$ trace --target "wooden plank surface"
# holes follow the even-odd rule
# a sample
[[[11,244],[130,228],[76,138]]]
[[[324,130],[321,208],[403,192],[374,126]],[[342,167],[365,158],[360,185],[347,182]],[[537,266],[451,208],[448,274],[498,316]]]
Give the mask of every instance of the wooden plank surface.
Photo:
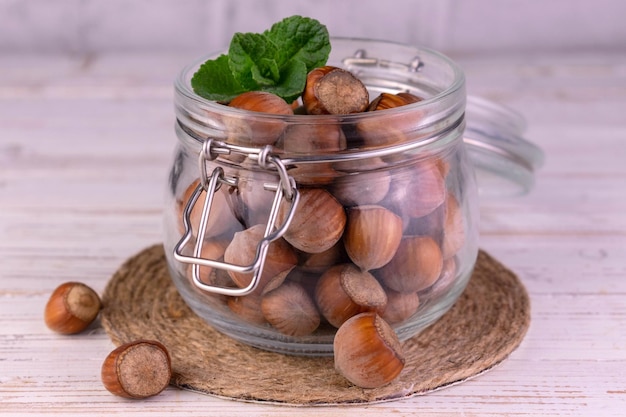
[[[483,199],[481,206],[481,246],[517,273],[527,287],[532,301],[532,325],[520,348],[500,366],[472,380],[422,397],[369,406],[302,408],[240,403],[170,388],[157,397],[142,401],[128,401],[111,396],[102,386],[98,376],[103,358],[114,347],[97,323],[87,333],[69,338],[51,333],[42,322],[43,307],[51,291],[63,281],[81,280],[101,292],[112,273],[130,256],[161,238],[161,206],[168,166],[175,141],[173,127],[172,81],[178,70],[193,57],[182,55],[62,57],[2,56],[0,68],[0,415],[101,415],[324,416],[354,415],[487,416],[522,415],[621,416],[626,406],[626,141],[626,56],[597,54],[552,56],[456,57],[466,71],[470,93],[496,100],[523,113],[529,122],[528,137],[546,151],[546,163],[537,173],[535,189],[528,196],[512,199]]]

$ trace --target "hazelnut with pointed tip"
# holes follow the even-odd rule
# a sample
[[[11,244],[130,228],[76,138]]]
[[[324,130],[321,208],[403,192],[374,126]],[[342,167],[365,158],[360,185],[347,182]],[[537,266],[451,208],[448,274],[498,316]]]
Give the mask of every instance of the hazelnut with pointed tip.
[[[400,341],[390,325],[383,320],[379,315],[373,312],[366,312],[352,317],[341,326],[336,333],[333,344],[334,350],[334,361],[336,370],[352,383],[362,388],[376,388],[386,385],[398,377],[405,365],[405,360]]]
[[[54,331],[63,334],[73,334],[81,332],[85,329],[94,321],[102,307],[101,301],[97,293],[87,285],[77,282],[67,282],[62,284],[53,291],[45,307],[44,314],[44,321],[49,328]]]
[[[283,236],[286,241],[299,250],[309,253],[318,253],[323,252],[331,248],[341,239],[346,222],[346,215],[343,207],[328,191],[318,188],[300,190],[300,202],[289,227]],[[278,215],[279,224],[283,223],[287,215],[286,205],[281,205]]]
[[[352,207],[348,212],[348,220],[344,234],[344,243],[346,251],[351,260],[362,269],[367,271],[379,268],[388,263],[394,255],[402,237],[403,223],[401,218],[386,208],[374,205]]]

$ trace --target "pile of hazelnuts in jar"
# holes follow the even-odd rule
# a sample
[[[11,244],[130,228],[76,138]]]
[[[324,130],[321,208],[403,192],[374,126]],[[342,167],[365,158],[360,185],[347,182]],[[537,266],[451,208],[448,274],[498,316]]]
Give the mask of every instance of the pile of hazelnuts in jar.
[[[380,169],[361,171],[363,161],[296,166],[288,170],[298,183],[300,200],[290,225],[283,237],[270,244],[259,284],[251,294],[237,297],[206,294],[218,300],[243,321],[252,325],[268,326],[285,335],[299,337],[335,330],[333,349],[336,369],[352,383],[363,388],[374,388],[388,384],[399,375],[405,364],[402,346],[393,327],[415,315],[424,298],[444,293],[456,277],[455,255],[464,244],[464,224],[457,197],[445,187],[450,165],[441,158],[426,158],[395,168],[379,158],[367,158],[368,168],[380,162]],[[273,194],[263,189],[264,173],[245,169],[238,172],[238,187],[220,187],[215,194],[200,257],[240,265],[248,265],[254,260],[258,243],[263,237]],[[342,115],[385,110],[417,102],[422,99],[410,93],[383,93],[371,101],[363,83],[348,70],[326,65],[309,72],[301,99],[292,104],[271,93],[255,91],[244,93],[223,104],[244,110],[276,114]],[[272,125],[272,132],[265,126],[226,126],[237,132],[248,131],[245,143],[240,134],[231,142],[252,146],[275,145],[286,153],[312,153],[342,151],[346,146],[346,133],[339,123],[313,123],[296,125]],[[364,119],[354,125],[349,134],[360,137],[363,149],[372,149],[402,141],[392,126]],[[252,275],[199,266],[199,280],[206,285],[245,288],[251,281]],[[191,212],[191,224],[196,238],[202,212],[204,192]],[[179,198],[180,218],[197,184],[196,179]],[[278,225],[285,221],[287,206],[283,203],[278,214]],[[187,265],[187,279],[192,280],[191,265]]]

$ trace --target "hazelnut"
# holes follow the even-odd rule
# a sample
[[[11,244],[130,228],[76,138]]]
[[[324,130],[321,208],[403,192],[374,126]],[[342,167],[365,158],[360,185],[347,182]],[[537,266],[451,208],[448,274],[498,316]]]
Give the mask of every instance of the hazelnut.
[[[346,175],[336,178],[332,185],[331,190],[332,194],[345,206],[350,206],[376,204],[383,200],[389,189],[391,178],[388,171],[375,171],[373,172],[367,172],[351,175]]]
[[[369,94],[362,82],[349,72],[340,68],[331,66],[326,66],[314,69],[307,74],[305,89],[302,96],[303,103],[308,114],[320,115],[321,114],[345,114],[356,113],[365,111],[369,103]]]
[[[442,250],[444,259],[452,258],[463,246],[465,242],[465,232],[463,214],[458,201],[454,195],[450,194],[446,200]]]
[[[441,274],[435,282],[427,289],[419,293],[420,297],[431,299],[446,294],[452,287],[457,277],[456,275],[457,271],[457,264],[455,258],[453,257],[444,260]]]
[[[47,326],[52,330],[62,334],[73,334],[81,332],[85,329],[94,321],[102,307],[101,301],[97,293],[92,289],[86,285],[78,282],[67,282],[56,288],[51,295],[45,307],[44,314],[44,320]]]
[[[282,282],[287,274],[297,263],[297,256],[289,244],[284,239],[280,238],[269,244],[265,261],[263,266],[263,270],[257,287],[254,291],[258,293],[274,288]],[[226,249],[224,255],[224,261],[228,263],[244,266],[249,265],[254,261],[256,254],[258,245],[264,235],[265,229],[265,225],[258,224],[243,231],[235,233],[234,237]],[[229,271],[229,274],[238,287],[243,288],[249,285],[252,279],[253,273],[241,273]],[[270,283],[272,287],[267,287]]]
[[[310,254],[312,253],[300,252],[299,259],[298,268],[304,272],[313,273],[323,273],[332,266],[335,265],[346,262],[348,260],[342,240],[340,239],[337,243],[330,248],[322,252]]]
[[[368,272],[360,270],[352,264],[341,264],[331,268],[321,276],[316,286],[315,295],[316,301],[321,313],[331,325],[338,327],[351,317],[362,312],[368,311],[383,312],[387,303],[387,297],[385,291],[373,275]]]
[[[284,121],[279,118],[269,118],[261,116],[257,117],[248,115],[240,117],[233,115],[224,118],[224,123],[229,134],[229,141],[238,144],[247,145],[251,144],[256,145],[261,145],[274,144],[279,138],[286,126]],[[267,113],[277,115],[293,115],[293,110],[291,105],[286,102],[280,97],[272,93],[259,91],[249,91],[241,94],[231,100],[228,105],[239,109],[262,113]]]
[[[232,196],[238,211],[238,218],[248,227],[258,224],[266,224],[268,220],[275,195],[275,192],[264,188],[264,183],[273,183],[277,181],[275,177],[257,171],[247,170],[242,170],[238,180],[237,191]]]
[[[244,296],[228,297],[227,304],[230,310],[243,320],[248,323],[262,325],[266,324],[268,322],[262,312],[261,308],[262,294],[257,292]]]
[[[320,316],[314,303],[302,285],[292,281],[286,281],[281,285],[263,295],[260,306],[263,315],[272,326],[282,333],[291,336],[304,336],[310,334],[317,329],[320,323]]]
[[[410,217],[415,218],[422,217],[429,214],[442,204],[443,204],[446,198],[446,188],[444,179],[435,163],[428,161],[417,164],[409,169],[403,168],[399,171],[392,173],[392,182],[386,203],[398,208]]]
[[[346,138],[339,124],[339,120],[335,122],[325,120],[321,122],[304,123],[291,125],[287,128],[282,139],[282,147],[285,152],[294,153],[315,153],[336,152],[346,149]]]
[[[348,211],[348,219],[344,236],[344,243],[347,254],[354,263],[364,270],[370,270],[380,268],[391,260],[395,253],[402,237],[403,222],[401,218],[386,208],[374,205],[352,207]]]
[[[372,101],[368,107],[367,111],[373,111],[389,109],[406,105],[418,102],[422,100],[421,98],[410,93],[399,93],[395,94],[387,93],[382,93],[376,98]]]
[[[405,231],[405,235],[414,235],[429,236],[439,243],[442,241],[445,216],[445,204],[442,204],[430,213],[424,216],[411,218],[407,216],[408,226]]]
[[[380,115],[380,117],[373,117],[362,120],[357,125],[357,130],[363,139],[364,143],[366,147],[373,147],[388,146],[397,143],[405,142],[411,139],[407,136],[416,129],[422,116],[421,112],[415,111],[406,113]],[[369,112],[389,109],[402,106],[420,101],[420,98],[409,93],[399,93],[395,95],[388,93],[383,93],[371,102],[368,108]]]
[[[440,274],[443,266],[443,257],[439,246],[431,237],[423,236],[406,236],[402,238],[397,251],[389,263],[376,272],[384,284],[391,289],[399,292],[408,293],[416,292],[426,288],[433,284]]]
[[[327,191],[317,188],[301,190],[299,203],[289,227],[283,236],[285,240],[299,250],[309,253],[319,253],[328,250],[340,240],[346,223],[346,216],[343,206]],[[278,215],[279,224],[283,223],[287,215],[286,205],[281,205]]]
[[[209,241],[204,241],[201,251],[200,257],[205,259],[218,260],[218,261],[222,259],[228,242],[216,240],[211,240]],[[209,284],[215,280],[211,278],[213,272],[213,268],[209,266],[199,266],[199,271],[198,275],[199,279],[202,283]],[[187,276],[190,281],[193,282],[192,270],[193,266],[191,264],[187,266]]]
[[[379,315],[373,312],[366,312],[355,316],[346,321],[337,331],[334,340],[334,361],[336,370],[350,382],[362,388],[375,388],[383,386],[394,380],[401,372],[405,365],[405,361],[400,341],[390,325],[383,320]]]
[[[101,374],[102,381],[106,389],[114,395],[136,399],[145,398],[159,394],[168,386],[171,378],[171,361],[168,351],[161,343],[151,340],[138,340],[121,345],[109,354],[102,365]]]
[[[222,187],[215,192],[207,223],[205,238],[213,237],[227,233],[232,233],[242,228],[240,224],[231,210],[228,201],[226,187]],[[206,198],[206,191],[203,190],[197,200],[191,212],[190,219],[193,236],[198,236],[200,222],[202,215],[203,208]],[[188,186],[183,195],[179,205],[181,224],[181,232],[185,231],[182,224],[183,214],[186,206],[197,186],[200,180],[196,180]]]
[[[401,323],[415,314],[420,304],[420,300],[417,293],[402,293],[390,289],[386,289],[388,301],[387,305],[381,316],[387,323],[392,324]]]
[[[389,167],[388,163],[380,157],[373,156],[375,157],[367,157],[353,160],[349,160],[337,162],[334,163],[335,170],[345,173],[353,174],[360,173],[367,171],[381,170]]]

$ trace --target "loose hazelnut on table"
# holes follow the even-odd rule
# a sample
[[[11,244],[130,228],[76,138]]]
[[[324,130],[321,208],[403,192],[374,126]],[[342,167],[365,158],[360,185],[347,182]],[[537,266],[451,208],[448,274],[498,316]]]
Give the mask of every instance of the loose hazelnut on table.
[[[337,331],[333,342],[335,369],[352,383],[362,388],[376,388],[386,385],[398,377],[405,365],[405,360],[400,341],[390,325],[383,320],[379,315],[373,312],[366,312],[355,316],[346,321]]]
[[[101,301],[97,293],[85,284],[77,282],[66,282],[55,289],[51,295],[45,307],[44,314],[44,321],[49,328],[54,331],[63,334],[73,334],[81,332],[89,326],[96,318],[102,306]]]
[[[166,347],[157,341],[151,340],[138,340],[121,345],[110,353],[105,360],[101,369],[101,378],[106,389],[113,394],[123,397],[136,399],[145,398],[159,394],[168,386],[171,376],[171,360]]]

